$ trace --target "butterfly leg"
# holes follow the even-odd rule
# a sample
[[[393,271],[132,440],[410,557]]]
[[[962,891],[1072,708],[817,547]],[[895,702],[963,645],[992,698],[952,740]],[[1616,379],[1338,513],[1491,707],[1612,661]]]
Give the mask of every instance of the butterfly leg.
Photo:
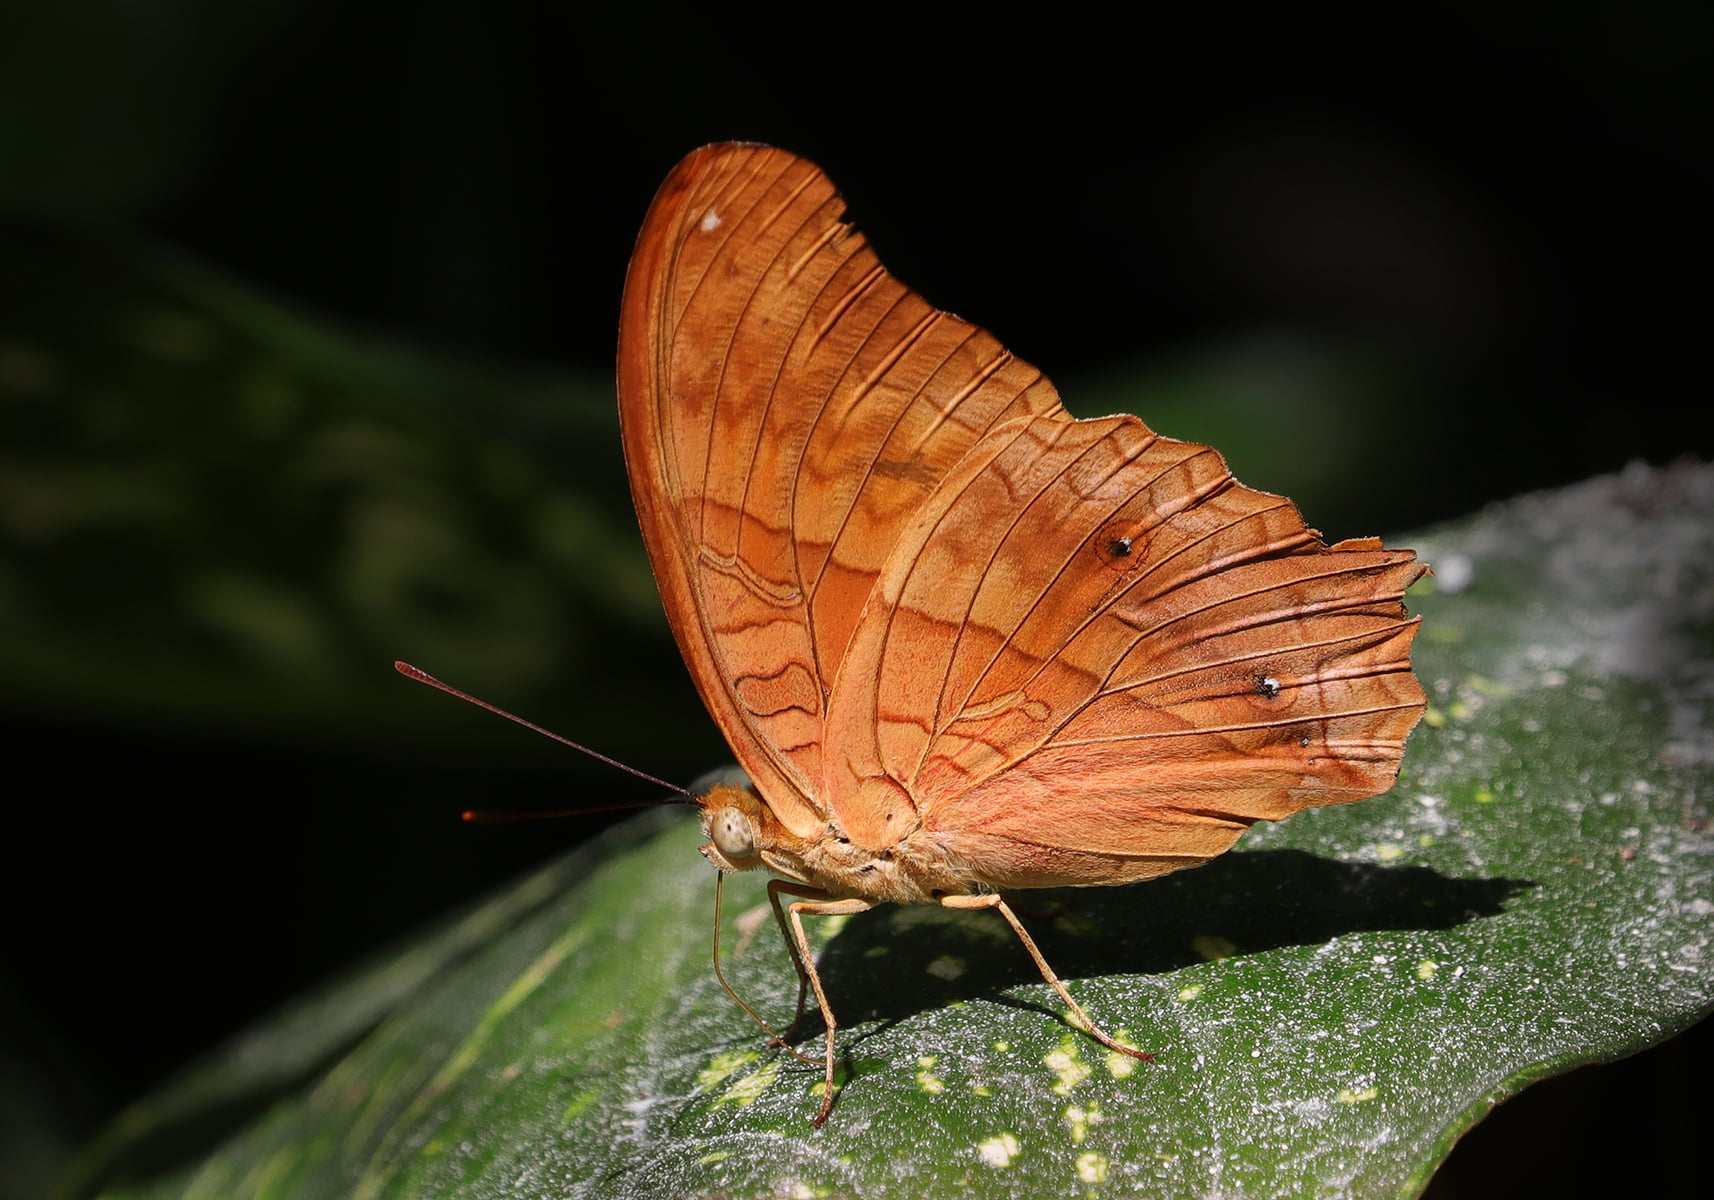
[[[810,987],[809,971],[794,939],[781,895],[794,895],[813,900],[828,900],[825,893],[815,889],[787,884],[776,879],[769,882],[768,896],[777,925],[790,953],[800,986],[794,1019],[784,1034],[776,1039],[783,1045],[795,1036],[803,1018]]]
[[[1108,1048],[1147,1061],[1152,1060],[1153,1055],[1120,1042],[1094,1023],[1050,967],[1034,941],[1003,896],[996,893],[979,895],[950,895],[941,897],[940,902],[944,907],[967,910],[985,908],[995,908],[1010,925],[1046,981],[1056,992],[1086,1032]]]
[[[825,1085],[821,1108],[812,1122],[817,1128],[824,1123],[831,1110],[835,1089],[835,1037],[837,1024],[818,974],[802,921],[803,915],[818,916],[847,915],[865,911],[876,906],[873,901],[857,898],[833,900],[820,890],[776,879],[768,884],[769,895],[800,976],[800,1018],[803,1004],[803,988],[806,984],[814,993],[825,1024]],[[784,905],[782,913],[781,894],[807,897]],[[808,1057],[794,1050],[800,1059]]]

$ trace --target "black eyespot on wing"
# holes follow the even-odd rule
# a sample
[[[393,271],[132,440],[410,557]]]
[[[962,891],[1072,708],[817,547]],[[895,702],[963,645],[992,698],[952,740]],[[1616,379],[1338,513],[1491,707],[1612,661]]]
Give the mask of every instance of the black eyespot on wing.
[[[1096,557],[1107,570],[1122,574],[1139,567],[1147,544],[1147,528],[1138,521],[1127,519],[1116,519],[1108,522],[1094,533],[1089,544]]]

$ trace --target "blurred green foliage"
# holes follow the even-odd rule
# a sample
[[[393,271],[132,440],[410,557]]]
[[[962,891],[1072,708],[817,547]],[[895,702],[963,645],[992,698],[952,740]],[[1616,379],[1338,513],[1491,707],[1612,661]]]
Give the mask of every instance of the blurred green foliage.
[[[377,699],[397,682],[383,667],[393,656],[418,658],[469,687],[524,700],[626,666],[625,651],[665,630],[626,501],[609,380],[601,376],[470,366],[336,334],[162,252],[127,251],[16,223],[0,228],[0,254],[36,286],[0,294],[0,582],[7,652],[0,656],[0,689],[32,706],[283,732],[297,725],[366,740],[397,735],[398,709]],[[595,731],[617,739],[643,715],[621,696],[587,697],[581,708]]]

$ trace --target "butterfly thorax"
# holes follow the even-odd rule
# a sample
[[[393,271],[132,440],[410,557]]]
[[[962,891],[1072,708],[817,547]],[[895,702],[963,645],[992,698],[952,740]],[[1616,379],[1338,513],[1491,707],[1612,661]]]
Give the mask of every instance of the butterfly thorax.
[[[739,871],[763,867],[779,875],[817,887],[833,898],[860,898],[905,904],[938,902],[943,896],[965,894],[979,890],[976,880],[919,826],[908,829],[892,843],[878,848],[865,847],[848,838],[834,819],[807,837],[787,829],[762,799],[751,790],[721,785],[701,799],[704,834],[711,839],[701,852],[722,871]]]

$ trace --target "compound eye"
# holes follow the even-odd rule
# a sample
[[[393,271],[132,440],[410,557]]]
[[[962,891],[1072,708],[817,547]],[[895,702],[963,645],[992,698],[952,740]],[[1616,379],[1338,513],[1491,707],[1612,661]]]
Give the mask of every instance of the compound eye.
[[[710,836],[717,851],[726,859],[735,865],[751,862],[756,856],[756,843],[754,829],[749,819],[738,808],[726,807],[715,811],[710,822]]]

